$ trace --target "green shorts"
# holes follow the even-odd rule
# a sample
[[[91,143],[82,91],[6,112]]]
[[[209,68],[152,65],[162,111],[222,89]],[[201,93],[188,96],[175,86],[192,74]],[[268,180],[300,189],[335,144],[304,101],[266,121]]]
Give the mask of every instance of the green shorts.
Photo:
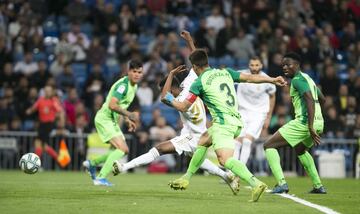
[[[215,123],[208,129],[208,132],[212,140],[212,145],[214,149],[215,150],[219,149],[224,148],[234,149],[234,139],[240,135],[241,130],[242,126],[224,125],[223,125]]]
[[[310,135],[309,128],[308,130],[308,125],[306,124],[301,123],[300,121],[295,119],[290,121],[279,129],[279,132],[284,139],[293,147],[302,142],[306,147],[311,148],[313,145],[313,141]],[[323,132],[324,124],[323,120],[319,121],[314,121],[314,128],[317,133],[320,134]]]
[[[100,138],[104,143],[108,143],[112,138],[120,136],[124,139],[124,135],[121,130],[119,126],[118,121],[113,120],[113,119],[106,116],[101,113],[97,113],[95,117],[95,125],[98,135],[99,133]]]

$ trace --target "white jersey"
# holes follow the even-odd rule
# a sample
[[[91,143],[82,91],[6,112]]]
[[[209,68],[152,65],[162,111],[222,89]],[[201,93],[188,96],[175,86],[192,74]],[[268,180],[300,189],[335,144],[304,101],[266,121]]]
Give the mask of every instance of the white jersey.
[[[237,89],[237,94],[239,106],[239,112],[247,112],[249,111],[259,113],[267,114],[269,111],[270,102],[269,95],[276,93],[276,88],[273,84],[267,83],[255,84],[257,83],[239,83]],[[241,70],[242,73],[247,73],[251,74],[249,70]],[[259,75],[268,76],[264,72],[260,72]]]
[[[198,97],[196,100],[188,110],[189,111],[183,112],[178,112],[180,113],[180,117],[183,124],[183,127],[181,131],[181,135],[187,134],[194,135],[192,134],[200,135],[206,131],[206,113],[204,105],[201,99]],[[192,84],[198,76],[196,74],[193,69],[191,69],[188,75],[183,81],[180,85],[182,89],[181,93],[176,97],[176,100],[181,102],[185,100],[189,94],[190,88]]]

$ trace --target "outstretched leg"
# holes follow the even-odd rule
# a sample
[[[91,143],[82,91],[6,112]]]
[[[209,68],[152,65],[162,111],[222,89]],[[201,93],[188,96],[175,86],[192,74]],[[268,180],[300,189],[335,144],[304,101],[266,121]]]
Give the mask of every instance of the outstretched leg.
[[[272,172],[277,182],[278,186],[273,189],[272,193],[279,193],[286,192],[290,191],[288,189],[280,162],[280,157],[278,152],[277,149],[285,146],[288,145],[286,141],[281,135],[279,131],[278,131],[268,139],[264,145],[265,152],[266,158],[270,166]]]

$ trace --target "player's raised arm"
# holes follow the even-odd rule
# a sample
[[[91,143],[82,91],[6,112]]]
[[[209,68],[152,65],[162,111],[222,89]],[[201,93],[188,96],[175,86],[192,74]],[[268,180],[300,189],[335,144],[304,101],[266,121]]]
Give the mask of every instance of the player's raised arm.
[[[168,75],[165,83],[162,89],[161,94],[161,100],[163,100],[168,92],[169,94],[171,90],[171,88],[172,82],[175,75],[179,73],[183,72],[187,70],[185,65],[181,65],[177,67],[169,72],[169,75]]]
[[[191,53],[192,52],[196,50],[196,48],[194,44],[193,40],[190,33],[188,31],[184,30],[180,33],[180,36],[185,40],[187,44],[190,49]]]
[[[258,83],[269,83],[274,84],[279,86],[283,86],[287,85],[287,83],[283,77],[279,76],[275,78],[270,77],[261,75],[254,74],[250,74],[240,73],[240,80],[241,82]]]

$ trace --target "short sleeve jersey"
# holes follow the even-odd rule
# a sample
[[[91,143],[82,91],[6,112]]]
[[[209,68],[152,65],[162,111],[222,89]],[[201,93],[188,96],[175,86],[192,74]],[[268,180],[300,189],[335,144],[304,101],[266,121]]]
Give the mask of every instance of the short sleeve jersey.
[[[127,109],[133,100],[135,96],[137,88],[137,84],[133,85],[132,86],[127,76],[125,76],[113,84],[109,91],[104,104],[102,106],[98,113],[100,113],[104,115],[113,119],[117,119],[119,115],[109,109],[109,103],[112,97],[116,97],[119,100],[118,103],[119,106],[124,109]],[[115,117],[117,118],[112,118]]]
[[[229,125],[242,126],[242,122],[241,117],[238,111],[238,102],[234,86],[234,81],[240,82],[240,73],[228,68],[226,69],[218,69],[208,68],[200,75],[192,85],[190,89],[191,93],[200,97],[208,108],[213,119],[214,123]]]
[[[263,83],[259,84],[253,83],[239,83],[237,89],[237,95],[239,103],[239,110],[245,112],[253,112],[263,114],[267,114],[269,111],[270,102],[269,95],[275,94],[276,90],[275,85],[268,83]],[[248,69],[246,70],[241,70],[240,73],[251,74],[250,70]],[[260,72],[259,75],[264,76],[268,76],[264,72]],[[253,118],[256,119],[258,118]]]
[[[318,89],[316,85],[312,79],[306,74],[299,71],[293,78],[291,82],[290,90],[290,94],[295,112],[295,118],[296,120],[300,120],[302,124],[307,124],[308,120],[308,118],[307,107],[303,96],[305,92],[310,92],[315,102],[315,110],[314,119],[315,121],[319,121],[323,120],[322,112],[321,111],[321,107],[318,100]]]

